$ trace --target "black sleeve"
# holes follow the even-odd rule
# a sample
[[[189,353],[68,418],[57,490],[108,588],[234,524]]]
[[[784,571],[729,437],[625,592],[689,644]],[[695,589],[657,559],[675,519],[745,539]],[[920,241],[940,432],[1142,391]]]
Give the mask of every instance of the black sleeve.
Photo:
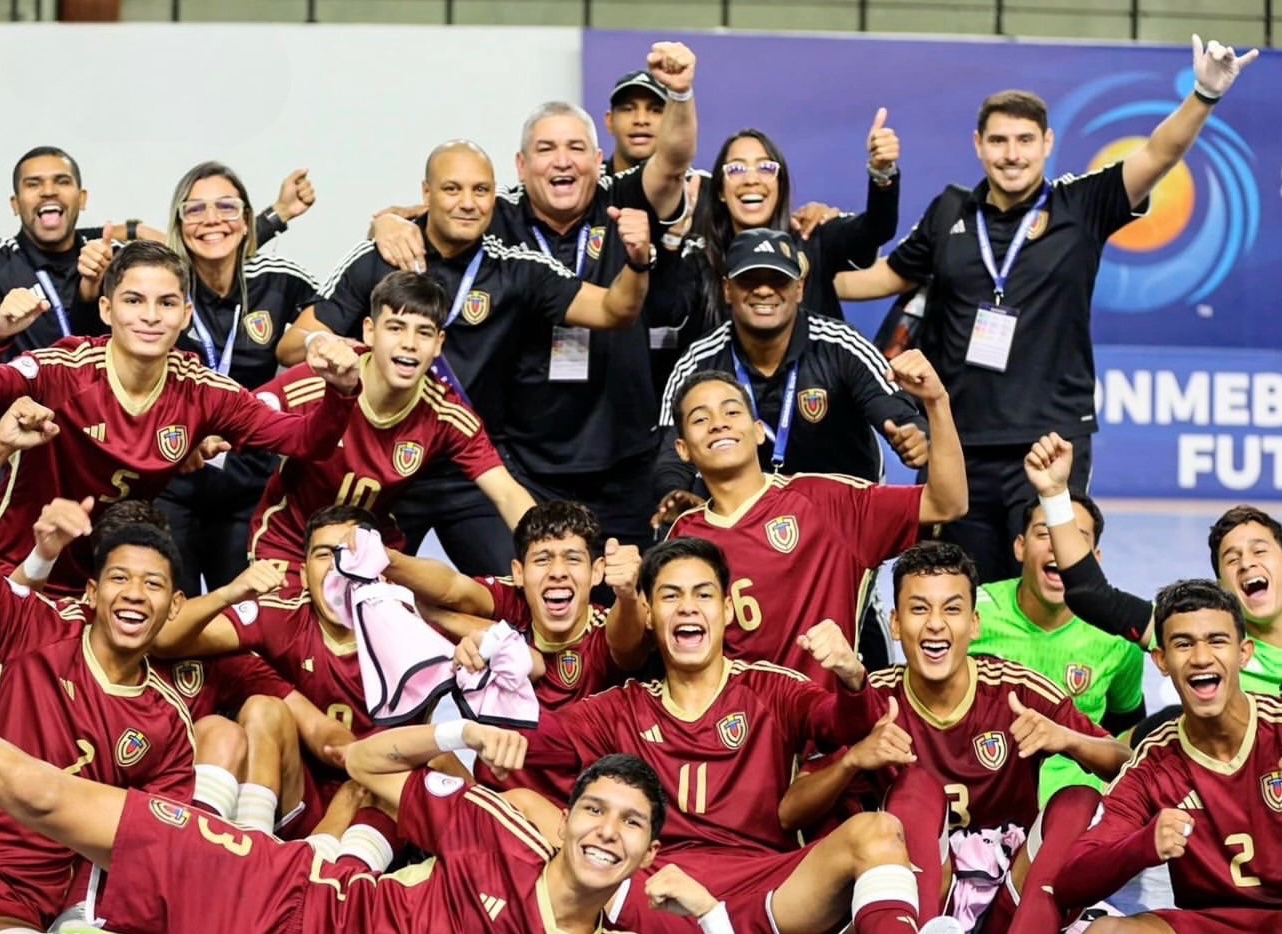
[[[934,198],[921,218],[910,232],[895,248],[886,259],[893,272],[905,279],[921,284],[925,283],[933,273],[935,246],[934,240],[935,214],[940,208],[941,196]]]
[[[360,337],[361,324],[369,312],[370,296],[380,277],[378,267],[380,260],[376,251],[371,248],[367,252],[350,254],[345,265],[340,265],[314,302],[314,313],[318,321],[340,336]]]
[[[898,173],[887,187],[880,187],[870,181],[865,213],[857,215],[842,215],[820,226],[816,232],[821,238],[823,269],[836,272],[849,268],[867,268],[874,264],[878,256],[879,247],[891,240],[897,229],[900,185]]]
[[[1084,558],[1070,567],[1058,569],[1065,588],[1065,603],[1074,614],[1091,625],[1111,634],[1119,636],[1139,644],[1153,614],[1153,606],[1151,602],[1109,584],[1093,553],[1089,552]]]
[[[271,208],[262,210],[255,218],[255,229],[258,247],[262,246],[276,237],[279,233],[283,233],[286,228],[285,223],[279,219],[272,221],[268,217]]]
[[[884,371],[887,367],[883,356],[869,341],[852,328],[851,347],[843,345],[842,372],[846,391],[877,433],[884,435],[883,425],[887,419],[900,426],[911,423],[927,431],[927,420],[910,396],[892,385],[885,379]]]
[[[1082,176],[1068,177],[1055,183],[1062,191],[1062,196],[1075,216],[1081,218],[1084,225],[1101,244],[1118,230],[1148,210],[1148,198],[1137,207],[1132,208],[1124,183],[1122,163],[1118,162],[1099,170]]]
[[[540,318],[554,325],[560,325],[583,285],[571,270],[556,260],[537,251],[519,247],[504,262],[517,264],[521,272],[520,294],[529,296],[531,311],[537,313]]]
[[[684,214],[686,205],[684,191],[680,202],[673,216],[668,218],[660,218],[651,204],[644,190],[643,177],[645,161],[636,166],[612,176],[609,182],[611,186],[611,205],[622,208],[626,207],[645,210],[650,217],[653,242],[657,245],[666,227],[680,219]]]

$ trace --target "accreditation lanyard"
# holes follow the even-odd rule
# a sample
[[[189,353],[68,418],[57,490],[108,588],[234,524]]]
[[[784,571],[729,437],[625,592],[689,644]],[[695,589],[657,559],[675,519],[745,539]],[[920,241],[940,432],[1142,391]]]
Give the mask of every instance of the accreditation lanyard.
[[[484,255],[484,248],[479,246],[467,267],[461,280],[445,323],[445,328],[449,327],[460,315],[479,272]],[[442,353],[433,363],[432,369],[452,386],[462,400],[470,405],[470,402],[461,382]]]
[[[786,378],[782,405],[778,427],[773,430],[765,426],[766,435],[773,443],[771,462],[776,473],[780,470],[784,462],[789,438],[798,377],[799,361],[795,361],[790,367]],[[744,388],[752,407],[754,417],[760,419],[760,415],[749,375],[743,363],[732,348],[731,353],[737,379]]]
[[[576,277],[582,278],[591,226],[585,222],[581,228],[578,236],[576,252],[576,260],[574,270]],[[547,240],[539,229],[531,224],[531,232],[538,243],[540,250],[547,256],[556,259]]]
[[[220,356],[217,354],[212,335],[203,320],[193,298],[189,295],[188,299],[192,306],[192,323],[195,329],[208,367],[225,376],[229,373],[243,305],[238,303],[235,308],[233,320]]]
[[[999,271],[996,264],[982,205],[976,215],[976,229],[982,260],[994,284],[994,304],[1000,306],[1004,296],[1008,279],[1015,262],[1040,211],[1048,201],[1051,186],[1044,182],[1040,196],[1036,203],[1024,216],[1005,254]]]
[[[60,330],[64,338],[71,335],[69,318],[60,294],[55,287],[49,274],[43,269],[35,270],[35,275],[39,284],[57,319]]]

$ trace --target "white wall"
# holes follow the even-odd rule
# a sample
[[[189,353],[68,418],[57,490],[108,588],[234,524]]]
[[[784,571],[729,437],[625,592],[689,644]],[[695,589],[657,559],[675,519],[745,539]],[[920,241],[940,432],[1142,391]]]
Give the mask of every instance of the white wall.
[[[391,26],[290,26],[142,24],[91,26],[29,24],[0,27],[0,108],[7,126],[0,148],[0,167],[7,173],[20,155],[35,145],[59,145],[78,159],[90,197],[83,222],[120,221],[135,215],[163,227],[173,186],[186,170],[203,159],[221,159],[242,175],[258,211],[273,201],[279,182],[291,168],[307,166],[319,192],[316,206],[295,224],[274,250],[306,265],[320,280],[365,231],[370,213],[384,205],[417,201],[425,155],[437,143],[460,135],[478,141],[494,158],[500,182],[515,182],[513,159],[525,113],[546,99],[580,100],[580,32],[576,29],[546,29]]]

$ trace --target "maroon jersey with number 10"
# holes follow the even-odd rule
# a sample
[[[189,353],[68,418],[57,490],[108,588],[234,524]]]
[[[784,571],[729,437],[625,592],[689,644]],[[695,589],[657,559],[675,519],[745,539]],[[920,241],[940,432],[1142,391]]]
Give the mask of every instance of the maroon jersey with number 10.
[[[838,622],[853,646],[858,644],[858,622],[873,573],[880,564],[916,542],[919,529],[921,486],[879,486],[845,476],[800,474],[792,477],[770,476],[759,494],[727,518],[704,507],[683,514],[673,525],[669,537],[700,537],[713,541],[724,550],[733,579],[731,594],[736,619],[725,635],[727,656],[748,661],[765,660],[794,669],[829,687],[836,680],[796,644],[797,637],[826,618]]]

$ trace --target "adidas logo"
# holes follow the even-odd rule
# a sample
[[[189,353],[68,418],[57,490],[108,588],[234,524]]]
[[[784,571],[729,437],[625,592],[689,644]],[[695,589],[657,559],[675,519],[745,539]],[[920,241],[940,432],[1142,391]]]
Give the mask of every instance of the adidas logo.
[[[664,742],[659,726],[657,724],[641,732],[641,737],[646,741],[652,743],[660,744]]]
[[[771,242],[769,241],[763,241],[754,249],[754,253],[759,252],[772,253],[776,252]]]
[[[101,443],[105,442],[106,434],[106,422],[101,422],[94,425],[87,426],[83,426],[82,430],[94,440]]]
[[[492,921],[496,920],[498,916],[506,906],[506,901],[483,893],[478,893],[485,911]]]
[[[949,230],[949,234],[964,234],[966,231],[964,220],[959,218]]]
[[[1204,810],[1203,804],[1199,796],[1196,791],[1190,791],[1179,804],[1178,807],[1187,811],[1192,810]]]

